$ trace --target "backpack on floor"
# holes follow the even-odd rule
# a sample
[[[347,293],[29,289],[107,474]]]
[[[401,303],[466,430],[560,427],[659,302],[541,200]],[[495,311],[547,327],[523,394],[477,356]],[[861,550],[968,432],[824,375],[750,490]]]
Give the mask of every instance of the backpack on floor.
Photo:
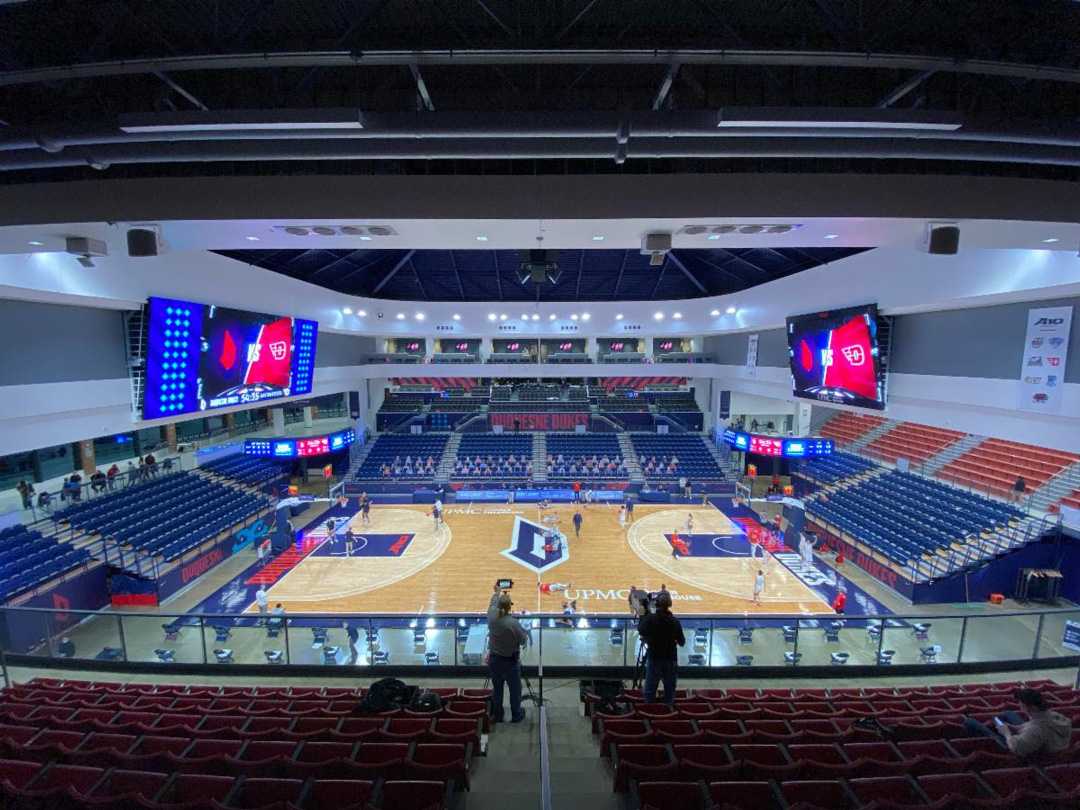
[[[373,683],[364,698],[357,707],[358,712],[364,714],[375,714],[401,708],[408,705],[416,688],[407,686],[403,681],[393,678],[385,678]]]
[[[409,709],[418,712],[436,712],[441,710],[443,703],[441,697],[436,693],[429,689],[419,688],[416,691],[409,705]]]

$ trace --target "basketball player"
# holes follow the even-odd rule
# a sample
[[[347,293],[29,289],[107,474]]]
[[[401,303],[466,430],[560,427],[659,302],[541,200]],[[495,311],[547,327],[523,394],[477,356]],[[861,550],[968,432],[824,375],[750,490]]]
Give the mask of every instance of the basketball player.
[[[688,544],[678,536],[678,529],[673,530],[671,542],[672,548],[672,556],[676,560],[683,556],[689,556],[690,552]]]
[[[334,518],[329,518],[326,523],[327,532],[327,536],[332,539],[334,538],[335,531],[337,524]]]
[[[583,518],[580,512],[575,511],[572,520],[574,526],[575,534],[576,539],[580,539],[580,530],[583,522]]]
[[[370,524],[370,514],[371,500],[366,493],[362,493],[360,501],[362,524],[366,526]]]
[[[800,533],[799,550],[805,566],[813,567],[814,555],[813,550],[815,545],[815,541],[811,540],[809,535],[805,533]]]
[[[760,604],[760,598],[765,586],[765,577],[763,569],[758,569],[757,573],[754,580],[753,591],[753,604]]]
[[[346,556],[351,557],[354,547],[355,535],[350,526],[346,531],[345,536],[345,542]]]
[[[688,513],[686,525],[686,534],[693,534],[693,527],[694,521],[692,513]]]
[[[442,506],[441,501],[436,500],[433,505],[432,512],[435,528],[438,529],[440,525],[442,516]]]

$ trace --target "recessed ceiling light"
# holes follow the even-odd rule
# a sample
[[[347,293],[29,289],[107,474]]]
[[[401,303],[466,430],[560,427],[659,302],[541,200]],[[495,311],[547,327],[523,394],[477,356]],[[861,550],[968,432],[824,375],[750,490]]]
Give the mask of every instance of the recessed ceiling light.
[[[1059,242],[1060,240],[1061,239],[1055,237],[1051,237],[1042,240],[1043,243],[1047,243],[1047,244]]]
[[[497,319],[497,315],[494,313],[489,313],[487,317],[489,321],[493,322]]]
[[[359,235],[359,240],[364,241],[372,241],[372,237],[368,235],[361,235],[360,237]]]
[[[549,314],[549,321],[553,321],[557,318],[556,314],[552,313],[553,314]]]
[[[722,235],[716,234],[709,234],[706,238],[710,241],[715,241],[720,239]]]
[[[245,235],[245,240],[251,242],[255,242],[260,241],[260,238],[256,236],[250,235],[246,236]]]
[[[351,315],[353,311],[350,307],[344,307],[342,311],[345,315]]]
[[[419,312],[415,313],[415,319],[419,321],[421,321],[425,320],[426,315],[422,312]]]
[[[738,309],[734,306],[728,306],[726,309],[726,314],[731,315],[732,315],[736,314],[737,310]]]
[[[535,313],[532,316],[532,321],[536,321],[540,320],[540,315]]]
[[[591,316],[590,313],[582,313],[581,320],[586,321],[590,320]]]
[[[710,312],[711,317],[716,317],[720,315],[720,311],[716,309],[715,309]]]
[[[461,319],[461,315],[456,313],[452,315],[452,319],[456,321],[460,321]]]
[[[675,319],[680,319],[683,317],[682,316],[681,312],[675,312],[672,317]]]
[[[619,313],[615,315],[615,320],[622,320],[624,317],[622,313]]]
[[[577,321],[579,318],[578,314],[574,313],[570,315],[570,317],[572,321]]]
[[[32,240],[27,243],[31,246],[42,246],[45,244],[41,241],[37,240]]]
[[[524,314],[521,316],[521,320],[526,321],[530,320],[529,319],[529,315],[528,314]]]
[[[489,241],[488,240],[488,236],[486,235],[481,234],[476,236],[476,241],[485,242]]]
[[[604,235],[600,234],[594,234],[592,237],[592,241],[598,242],[603,241],[604,241],[605,237]]]
[[[664,319],[664,313],[659,311],[653,314],[655,315],[653,316],[655,320],[659,321]]]
[[[500,314],[499,317],[499,321],[503,321],[507,320],[507,315],[505,314]]]
[[[401,320],[405,319],[405,314],[400,312],[396,314],[396,319]]]
[[[823,238],[827,240],[831,240],[839,238],[839,234],[831,233],[830,234],[826,234]]]
[[[361,309],[357,311],[358,318],[359,317],[364,317],[368,316],[366,311]]]

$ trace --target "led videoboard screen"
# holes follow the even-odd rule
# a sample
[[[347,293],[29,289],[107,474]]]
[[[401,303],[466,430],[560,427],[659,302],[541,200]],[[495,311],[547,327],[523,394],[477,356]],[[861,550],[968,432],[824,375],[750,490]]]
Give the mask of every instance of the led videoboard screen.
[[[150,419],[311,394],[317,340],[318,324],[312,321],[171,299],[150,298],[149,305],[148,339],[143,417]]]
[[[791,317],[787,318],[787,332],[793,392],[796,397],[881,410],[886,407],[886,376],[878,341],[878,313],[875,304],[858,307]]]
[[[767,436],[726,429],[722,437],[724,442],[737,450],[758,455],[791,458],[799,458],[832,455],[834,448],[833,440],[816,437],[800,437],[796,438]]]

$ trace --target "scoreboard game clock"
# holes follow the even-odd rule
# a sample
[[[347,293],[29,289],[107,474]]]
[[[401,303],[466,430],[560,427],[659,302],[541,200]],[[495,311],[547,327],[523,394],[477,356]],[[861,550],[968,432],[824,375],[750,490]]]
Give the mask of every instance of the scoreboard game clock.
[[[780,437],[742,432],[728,429],[723,432],[722,440],[736,450],[751,454],[779,458],[803,458],[830,455],[834,452],[833,440],[817,437]]]
[[[244,440],[244,455],[272,458],[306,458],[326,455],[346,449],[356,441],[355,430],[349,429],[322,436],[297,438],[284,437]]]

